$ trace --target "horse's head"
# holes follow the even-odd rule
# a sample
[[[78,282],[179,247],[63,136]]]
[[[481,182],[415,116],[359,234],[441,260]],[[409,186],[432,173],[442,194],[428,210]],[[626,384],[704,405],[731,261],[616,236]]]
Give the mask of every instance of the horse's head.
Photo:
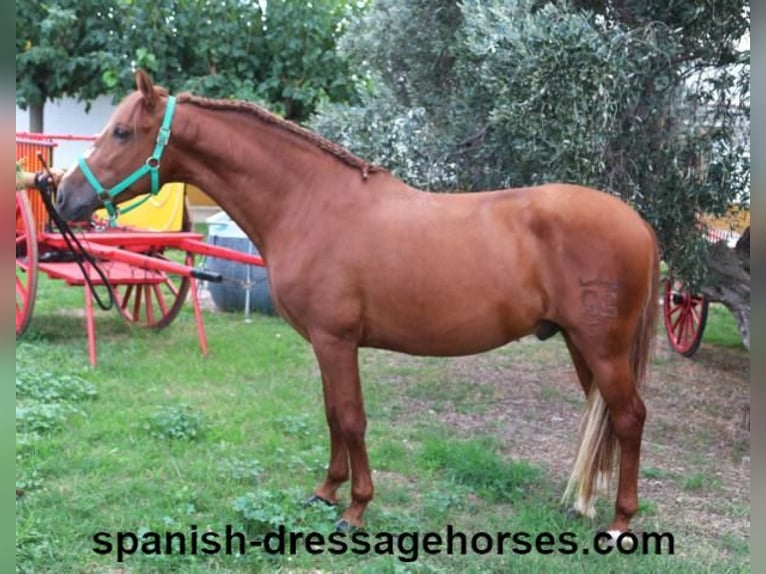
[[[57,196],[57,209],[64,218],[70,220],[83,220],[89,218],[95,209],[105,205],[112,216],[114,211],[113,202],[120,202],[142,194],[158,191],[162,179],[160,162],[169,133],[169,129],[172,118],[172,106],[165,90],[154,85],[146,73],[140,70],[136,74],[137,90],[121,102],[94,143],[66,174],[60,183]]]

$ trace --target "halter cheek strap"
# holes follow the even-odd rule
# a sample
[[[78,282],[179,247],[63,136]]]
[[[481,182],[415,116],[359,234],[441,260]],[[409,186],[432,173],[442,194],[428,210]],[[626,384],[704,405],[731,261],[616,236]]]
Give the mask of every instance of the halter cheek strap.
[[[128,212],[136,208],[152,197],[158,195],[160,188],[159,169],[162,156],[171,134],[170,128],[175,109],[176,100],[175,96],[169,96],[162,124],[158,133],[154,150],[152,154],[141,167],[109,189],[104,188],[88,165],[84,156],[78,157],[78,165],[89,184],[93,187],[108,213],[110,226],[114,226],[119,214]],[[150,194],[126,207],[118,209],[114,204],[113,199],[145,175],[149,175],[151,184]]]

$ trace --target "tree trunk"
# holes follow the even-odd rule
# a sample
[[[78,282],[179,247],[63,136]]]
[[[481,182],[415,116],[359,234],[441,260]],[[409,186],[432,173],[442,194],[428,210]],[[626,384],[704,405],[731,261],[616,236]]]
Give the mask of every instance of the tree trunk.
[[[706,286],[702,288],[702,294],[711,301],[720,302],[729,309],[737,322],[744,346],[749,350],[750,346],[750,245],[750,228],[748,227],[734,248],[729,248],[724,241],[716,243],[711,249],[708,260],[708,269],[711,279]]]
[[[31,103],[29,107],[29,131],[33,133],[43,133],[44,129],[44,103]]]

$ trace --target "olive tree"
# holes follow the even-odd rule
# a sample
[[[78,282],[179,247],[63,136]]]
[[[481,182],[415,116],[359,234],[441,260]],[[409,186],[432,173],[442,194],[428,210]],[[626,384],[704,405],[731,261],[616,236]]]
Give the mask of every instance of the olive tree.
[[[749,205],[749,51],[739,49],[739,42],[749,28],[749,3],[726,0],[701,3],[684,3],[581,0],[566,3],[538,0],[410,0],[402,2],[380,0],[353,24],[341,47],[366,73],[368,89],[360,105],[323,105],[311,125],[382,164],[415,185],[440,191],[489,189],[564,180],[597,187],[620,196],[633,205],[655,226],[667,266],[692,289],[698,289],[729,306],[738,318],[745,343],[749,346],[749,270],[736,281],[736,289],[720,289],[725,278],[716,271],[721,249],[710,249],[701,215],[721,215],[733,204]]]

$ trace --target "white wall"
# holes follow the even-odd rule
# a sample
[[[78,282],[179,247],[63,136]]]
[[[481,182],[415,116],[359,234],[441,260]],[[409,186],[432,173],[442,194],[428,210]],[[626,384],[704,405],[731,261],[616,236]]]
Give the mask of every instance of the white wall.
[[[48,134],[71,135],[94,135],[101,131],[106,124],[114,108],[111,96],[102,96],[93,102],[89,112],[85,113],[85,104],[71,99],[65,99],[47,102],[44,109],[44,132]],[[53,151],[53,164],[57,167],[66,168],[75,163],[77,158],[90,144],[86,142],[70,142],[57,140],[58,145]],[[16,107],[16,131],[29,131],[29,113]]]

